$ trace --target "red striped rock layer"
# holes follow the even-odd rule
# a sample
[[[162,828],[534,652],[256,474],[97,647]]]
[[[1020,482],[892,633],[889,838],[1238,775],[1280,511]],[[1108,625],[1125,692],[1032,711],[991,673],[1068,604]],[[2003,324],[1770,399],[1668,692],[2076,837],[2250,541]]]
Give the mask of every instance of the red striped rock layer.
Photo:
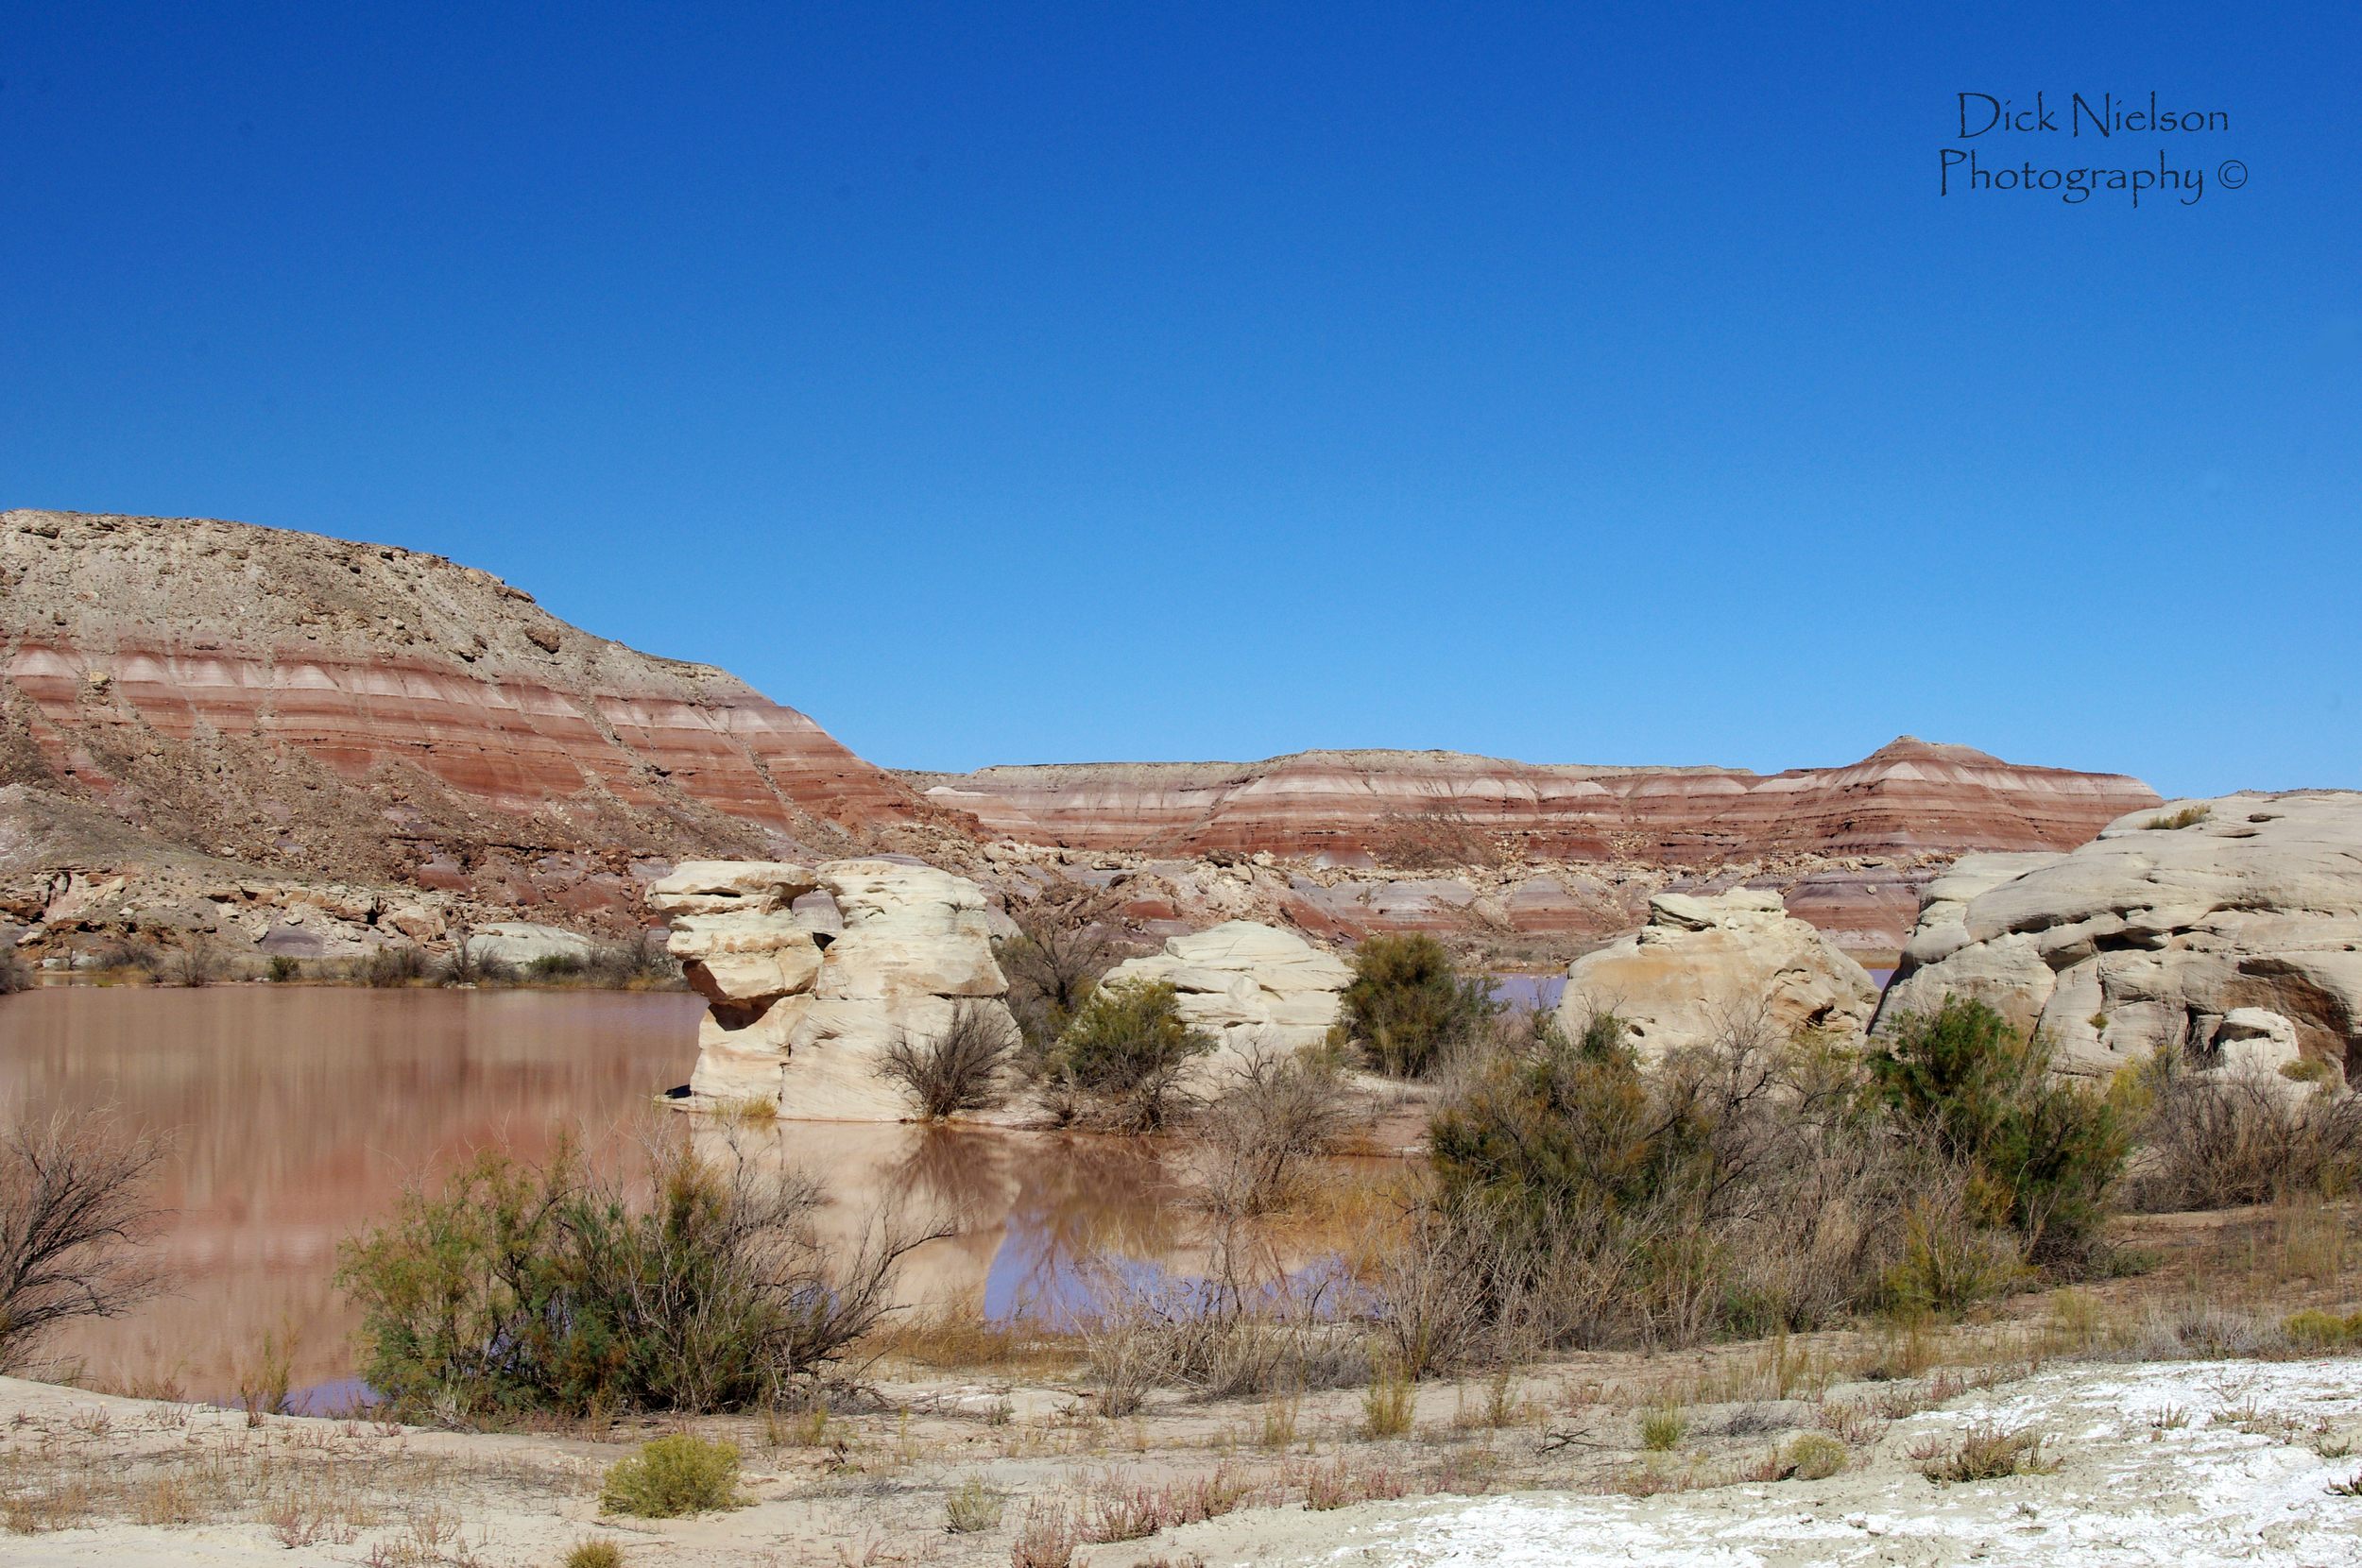
[[[2154,791],[2134,778],[2005,763],[1979,751],[1902,738],[1852,766],[1760,775],[1717,767],[1627,768],[1538,765],[1444,753],[1306,752],[1254,764],[1104,764],[990,768],[966,775],[905,775],[935,802],[976,815],[987,830],[1026,842],[1198,855],[1230,850],[1395,865],[1491,857],[1501,836],[1536,858],[1683,865],[1772,854],[1901,857],[1987,849],[2067,849],[2087,841],[2111,819],[2158,802]]]
[[[18,782],[96,805],[167,840],[254,863],[486,891],[502,901],[631,913],[638,896],[628,865],[636,857],[761,853],[780,838],[838,849],[941,816],[897,779],[852,755],[803,714],[773,703],[723,670],[650,656],[565,624],[497,577],[436,556],[238,523],[17,511],[0,514],[0,784]]]

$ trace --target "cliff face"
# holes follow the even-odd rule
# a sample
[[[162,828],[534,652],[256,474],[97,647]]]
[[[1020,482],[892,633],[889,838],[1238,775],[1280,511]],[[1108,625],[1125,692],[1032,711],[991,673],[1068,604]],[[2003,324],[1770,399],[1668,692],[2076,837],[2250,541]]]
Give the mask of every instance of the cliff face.
[[[905,775],[933,799],[975,814],[989,830],[1029,842],[1199,854],[1216,850],[1383,861],[1429,839],[1439,855],[1458,834],[1488,852],[1498,837],[1537,857],[1593,860],[1627,858],[1681,865],[1778,853],[1891,857],[1984,849],[2063,849],[2087,841],[2115,816],[2157,803],[2156,793],[2135,778],[2009,764],[1977,750],[1904,737],[1852,766],[1761,775],[1723,768],[1616,768],[1530,764],[1446,753],[1307,752],[1251,764],[1103,764],[990,768],[969,775]]]
[[[2064,850],[2086,842],[2117,815],[2156,805],[2156,793],[2131,777],[2011,764],[1972,749],[1904,737],[1852,766],[1763,775],[1714,767],[1626,768],[1537,765],[1446,753],[1307,752],[1252,764],[1104,764],[990,768],[967,775],[903,775],[932,799],[972,814],[990,831],[1021,842],[1161,856],[1226,858],[1262,851],[1328,866],[1379,866],[1431,872],[1532,861],[1673,871],[1686,877],[1747,875],[1783,887],[1791,912],[1867,951],[1898,946],[1916,912],[1919,890],[1952,855],[1979,850]],[[1478,891],[1454,882],[1379,881],[1309,892],[1345,929],[1453,928]],[[1564,875],[1500,893],[1500,921],[1517,930],[1603,934],[1636,923],[1636,911],[1615,889]],[[1617,876],[1624,894],[1650,889]]]
[[[639,884],[671,858],[893,847],[951,819],[819,729],[719,669],[653,657],[564,623],[489,573],[405,550],[231,522],[14,511],[0,514],[0,779],[102,810],[165,844],[278,871],[403,881],[578,915],[636,919]]]

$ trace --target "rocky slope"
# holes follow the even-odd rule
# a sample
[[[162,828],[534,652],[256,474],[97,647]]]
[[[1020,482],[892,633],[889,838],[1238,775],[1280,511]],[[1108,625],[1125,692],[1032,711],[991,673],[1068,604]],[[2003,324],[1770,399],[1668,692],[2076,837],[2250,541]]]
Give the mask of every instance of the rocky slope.
[[[0,786],[18,786],[16,840],[54,842],[63,822],[101,859],[199,858],[291,878],[336,878],[436,890],[579,923],[636,924],[640,888],[685,855],[844,855],[868,848],[925,848],[965,826],[835,741],[813,722],[716,668],[651,656],[566,624],[491,574],[429,554],[234,522],[12,511],[0,514]]]

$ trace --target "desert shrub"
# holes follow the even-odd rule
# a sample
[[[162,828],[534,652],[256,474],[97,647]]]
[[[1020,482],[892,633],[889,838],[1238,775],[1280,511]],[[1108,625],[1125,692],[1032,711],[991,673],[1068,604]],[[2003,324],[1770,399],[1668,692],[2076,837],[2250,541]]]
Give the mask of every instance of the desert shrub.
[[[19,1103],[0,1117],[0,1373],[22,1370],[50,1329],[76,1319],[116,1317],[156,1295],[163,1279],[139,1252],[153,1232],[159,1216],[151,1201],[151,1182],[166,1150],[160,1138],[127,1130],[110,1110],[77,1109],[39,1115]]]
[[[875,1070],[879,1076],[899,1082],[910,1094],[923,1118],[934,1121],[965,1111],[993,1108],[1005,1100],[1001,1069],[1018,1043],[1006,1013],[987,1003],[964,998],[954,1003],[951,1020],[941,1032],[922,1036],[900,1029],[881,1054]]]
[[[2141,1124],[2141,1159],[2131,1186],[2133,1206],[2149,1211],[2208,1209],[2276,1202],[2308,1193],[2332,1197],[2351,1189],[2362,1176],[2362,1098],[2301,1086],[2279,1075],[2212,1074],[2190,1071],[2178,1050],[2166,1047],[2148,1064],[2143,1077],[2149,1105]]]
[[[2281,1326],[2289,1343],[2302,1350],[2313,1351],[2342,1347],[2352,1341],[2357,1329],[2362,1327],[2362,1314],[2344,1319],[2317,1309],[2306,1309],[2285,1318]]]
[[[226,963],[221,955],[209,945],[197,940],[163,953],[157,978],[163,983],[190,988],[199,988],[211,985],[225,971]]]
[[[569,951],[559,951],[539,955],[527,961],[523,967],[525,978],[531,980],[542,981],[575,977],[583,974],[588,966],[586,956]]]
[[[1188,1279],[1096,1255],[1085,1260],[1082,1270],[1095,1305],[1072,1323],[1090,1361],[1098,1413],[1115,1418],[1136,1412],[1149,1389],[1182,1388],[1194,1399],[1216,1399],[1348,1387],[1367,1380],[1372,1360],[1361,1328],[1330,1309],[1329,1297],[1338,1278],[1254,1266],[1258,1261],[1234,1235],[1217,1231],[1205,1275]]]
[[[473,939],[468,926],[458,925],[451,929],[451,947],[438,967],[445,982],[455,985],[473,985],[514,981],[519,973],[514,965],[485,953],[485,943]]]
[[[1018,932],[999,945],[996,957],[1009,983],[1005,1000],[1022,1033],[1028,1067],[1044,1071],[1053,1049],[1105,974],[1132,949],[1087,901],[1063,906],[1045,900],[1011,905],[1009,914]]]
[[[1797,1478],[1809,1481],[1825,1479],[1836,1474],[1844,1468],[1848,1457],[1844,1444],[1837,1439],[1822,1433],[1806,1433],[1792,1440],[1786,1451],[1785,1457]]]
[[[420,948],[406,943],[382,945],[368,953],[362,962],[359,972],[364,983],[371,987],[389,988],[407,986],[425,978],[428,971],[426,956]]]
[[[9,995],[28,989],[34,984],[33,970],[12,950],[0,948],[0,996]]]
[[[1363,941],[1350,956],[1353,978],[1342,995],[1342,1020],[1349,1038],[1364,1047],[1380,1069],[1398,1077],[1425,1077],[1452,1048],[1464,1045],[1502,1011],[1482,977],[1460,977],[1443,945],[1430,935],[1414,933],[1376,935]]]
[[[274,954],[268,960],[266,977],[272,982],[287,982],[299,979],[301,973],[301,963],[291,955]]]
[[[1284,1054],[1271,1048],[1251,1051],[1224,1091],[1207,1106],[1196,1128],[1207,1154],[1207,1169],[1200,1191],[1203,1202],[1219,1214],[1247,1218],[1283,1204],[1294,1195],[1300,1176],[1314,1159],[1345,1132],[1353,1119],[1344,1080],[1334,1062],[1318,1053]]]
[[[82,954],[80,965],[104,970],[135,972],[153,977],[162,969],[164,961],[162,951],[152,943],[130,937],[111,936],[103,939]]]
[[[1440,1107],[1429,1127],[1435,1190],[1373,1268],[1369,1287],[1380,1304],[1379,1331],[1421,1372],[1516,1355],[1542,1346],[1690,1343],[1712,1332],[1754,1335],[1816,1327],[1897,1289],[1896,1268],[1912,1260],[1914,1205],[1966,1182],[1960,1170],[1892,1123],[1857,1052],[1816,1035],[1779,1040],[1761,1014],[1729,1020],[1713,1045],[1672,1054],[1644,1073],[1614,1015],[1599,1013],[1570,1041],[1545,1019],[1520,1049],[1497,1053]],[[1968,1233],[2014,1267],[2015,1242],[1971,1222]],[[1951,1247],[1952,1233],[1927,1227],[1926,1239]]]
[[[1177,991],[1168,982],[1130,980],[1094,990],[1058,1040],[1050,1057],[1051,1067],[1064,1082],[1098,1102],[1108,1123],[1118,1131],[1145,1133],[1162,1128],[1178,1095],[1180,1076],[1190,1060],[1213,1048],[1213,1036],[1188,1024],[1179,1014]]]
[[[2041,1474],[2057,1466],[2043,1460],[2043,1437],[2031,1429],[2007,1430],[1993,1426],[1973,1426],[1953,1445],[1935,1439],[1924,1449],[1913,1453],[1926,1480],[1940,1484],[1994,1480],[2022,1474]]]
[[[683,984],[681,966],[665,948],[660,938],[644,933],[640,941],[609,944],[594,944],[580,964],[579,972],[592,984],[614,989],[666,989]]]
[[[648,1441],[639,1452],[611,1465],[601,1487],[601,1511],[652,1518],[666,1518],[741,1506],[737,1489],[741,1457],[736,1446],[678,1432]]]
[[[2089,1086],[2052,1077],[2052,1045],[2043,1034],[2022,1037],[1999,1014],[1980,1002],[1947,997],[1933,1015],[1906,1014],[1898,1020],[1888,1045],[1868,1058],[1877,1091],[1904,1130],[1972,1173],[1969,1206],[1977,1219],[2016,1230],[2036,1263],[2072,1262],[2080,1257],[2105,1219],[2107,1199],[2130,1150],[2132,1119],[2122,1105]]]
[[[500,1415],[538,1408],[705,1410],[762,1406],[825,1368],[886,1314],[899,1257],[941,1230],[872,1226],[853,1249],[835,1251],[816,1240],[809,1220],[826,1200],[822,1183],[804,1173],[766,1168],[741,1152],[726,1128],[723,1155],[701,1157],[681,1133],[658,1139],[649,1150],[650,1177],[642,1192],[589,1172],[567,1142],[538,1170],[487,1150],[452,1174],[436,1196],[413,1186],[391,1220],[343,1244],[337,1283],[363,1310],[364,1377],[401,1407],[459,1415]]]
[[[2145,826],[2148,830],[2177,830],[2202,823],[2211,816],[2211,805],[2200,804],[2185,807],[2179,811],[2151,818]]]

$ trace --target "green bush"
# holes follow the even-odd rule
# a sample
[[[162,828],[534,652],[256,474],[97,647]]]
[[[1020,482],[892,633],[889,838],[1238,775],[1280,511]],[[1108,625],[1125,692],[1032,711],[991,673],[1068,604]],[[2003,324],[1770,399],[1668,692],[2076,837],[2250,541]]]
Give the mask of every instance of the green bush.
[[[285,982],[297,980],[301,974],[301,965],[299,960],[286,954],[273,954],[268,961],[267,979],[273,982]]]
[[[1059,1039],[1050,1058],[1053,1070],[1064,1082],[1103,1103],[1119,1131],[1150,1133],[1164,1125],[1185,1065],[1214,1048],[1213,1036],[1190,1026],[1179,1014],[1177,990],[1166,981],[1129,980],[1100,987],[1092,993]]]
[[[601,1489],[601,1511],[660,1519],[743,1506],[737,1491],[740,1469],[740,1452],[732,1445],[683,1433],[659,1438],[643,1445],[639,1454],[611,1465]]]
[[[494,1418],[542,1408],[568,1410],[745,1408],[777,1399],[793,1381],[821,1370],[888,1310],[898,1259],[925,1236],[876,1231],[855,1251],[834,1253],[814,1238],[809,1219],[827,1200],[819,1181],[797,1173],[761,1169],[752,1159],[707,1160],[680,1140],[658,1147],[650,1191],[640,1202],[589,1176],[565,1143],[539,1171],[488,1150],[449,1176],[437,1197],[411,1188],[394,1219],[342,1245],[337,1283],[362,1310],[363,1376],[399,1407],[454,1417]]]
[[[1879,1095],[1902,1126],[1971,1172],[1971,1217],[2017,1231],[2032,1262],[2078,1262],[2107,1216],[2106,1199],[2122,1169],[2131,1145],[2131,1117],[2102,1092],[2052,1077],[2052,1045],[2045,1036],[2022,1037],[2001,1015],[1981,1002],[1947,997],[1934,1015],[1907,1014],[1899,1019],[1888,1048],[1874,1052],[1868,1062]]]
[[[1431,1154],[1447,1196],[1473,1191],[1497,1208],[1521,1210],[1536,1223],[1580,1216],[1604,1216],[1649,1206],[1674,1194],[1691,1172],[1700,1131],[1686,1115],[1660,1116],[1617,1018],[1602,1014],[1590,1020],[1580,1042],[1567,1043],[1549,1029],[1541,1049],[1529,1059],[1498,1058],[1472,1089],[1441,1110],[1430,1124]]]
[[[1842,1442],[1823,1433],[1807,1433],[1792,1440],[1786,1453],[1788,1463],[1793,1466],[1797,1478],[1809,1481],[1824,1479],[1834,1475],[1843,1469],[1847,1461],[1847,1452]]]
[[[1349,1038],[1362,1045],[1381,1069],[1396,1077],[1425,1077],[1457,1046],[1467,1042],[1502,1011],[1483,977],[1460,977],[1443,945],[1430,935],[1413,933],[1375,935],[1361,943],[1350,957],[1353,978],[1342,995],[1342,1019]]]

